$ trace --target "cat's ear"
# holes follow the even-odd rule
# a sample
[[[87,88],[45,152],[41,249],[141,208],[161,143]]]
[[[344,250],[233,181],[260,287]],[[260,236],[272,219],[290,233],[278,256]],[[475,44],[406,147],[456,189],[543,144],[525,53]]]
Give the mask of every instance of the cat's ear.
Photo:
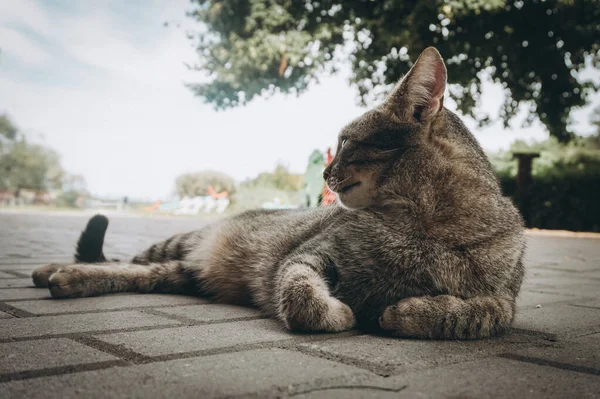
[[[428,47],[421,54],[410,70],[398,84],[386,100],[386,106],[401,119],[412,118],[420,122],[426,122],[432,119],[443,107],[444,92],[446,87],[447,75],[447,71],[440,53],[433,47]]]

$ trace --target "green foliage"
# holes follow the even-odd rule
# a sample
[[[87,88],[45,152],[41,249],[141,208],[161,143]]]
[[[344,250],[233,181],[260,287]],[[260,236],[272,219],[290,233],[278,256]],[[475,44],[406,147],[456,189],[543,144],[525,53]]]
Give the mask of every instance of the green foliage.
[[[0,137],[6,139],[11,140],[15,140],[18,130],[12,122],[7,115],[3,114],[0,117]]]
[[[80,194],[74,191],[67,191],[65,192],[61,192],[58,196],[56,200],[56,205],[59,207],[75,208],[79,206],[78,205],[77,201],[80,195]]]
[[[68,174],[62,168],[59,155],[52,149],[39,144],[30,143],[6,115],[0,115],[0,191],[9,191],[15,193],[22,189],[38,191],[56,190],[60,191],[55,204],[60,207],[76,207],[78,197],[87,194],[85,179],[81,176]]]
[[[180,175],[176,180],[176,190],[178,195],[182,197],[187,196],[191,197],[208,195],[208,189],[211,185],[217,192],[227,191],[231,197],[235,192],[236,188],[234,179],[226,174],[222,172],[210,170],[202,171]]]
[[[304,176],[299,174],[294,174],[289,171],[288,167],[280,163],[276,165],[276,166],[273,172],[265,172],[261,173],[255,178],[242,183],[242,186],[250,189],[257,188],[263,188],[274,189],[284,191],[298,191],[302,189],[304,184]]]
[[[516,160],[512,160],[511,152],[516,151],[538,152],[542,155],[533,161],[532,173],[533,181],[529,190],[530,200],[530,212],[532,219],[532,226],[542,228],[593,231],[600,231],[600,170],[600,133],[587,137],[579,137],[565,145],[552,138],[542,142],[527,144],[519,140],[513,144],[510,151],[491,154],[490,159],[498,174],[505,194],[515,197],[516,188],[515,179],[517,164]]]
[[[555,176],[559,177],[581,175],[597,175],[600,179],[600,135],[596,134],[586,137],[577,137],[567,144],[562,144],[555,138],[529,144],[520,140],[515,141],[511,146],[509,151],[501,151],[488,155],[498,175],[512,178],[516,176],[517,168],[517,162],[511,157],[514,152],[539,152],[541,157],[534,159],[532,167],[532,174],[534,178],[541,178]]]
[[[600,2],[564,0],[390,0],[315,0],[192,0],[194,7],[188,14],[201,24],[202,30],[193,36],[200,59],[195,67],[208,74],[208,81],[189,85],[195,93],[218,109],[244,104],[257,96],[267,96],[275,92],[300,93],[324,71],[334,71],[343,52],[338,51],[344,46],[349,51],[353,70],[352,83],[356,85],[363,104],[377,99],[407,71],[425,46],[435,45],[446,59],[451,87],[450,94],[456,101],[461,112],[476,117],[482,124],[492,120],[491,115],[474,115],[473,110],[481,95],[481,70],[487,70],[494,81],[502,83],[507,96],[499,115],[507,126],[522,102],[529,106],[528,124],[537,116],[560,141],[567,141],[574,136],[566,129],[571,108],[583,105],[590,91],[596,89],[590,82],[578,82],[577,75],[589,57],[595,67],[600,64],[598,33],[600,29]]]
[[[7,191],[16,191],[20,189],[44,190],[61,188],[64,171],[60,163],[60,157],[55,151],[42,145],[30,143],[25,138],[4,114],[0,119],[0,133],[5,138],[0,149],[0,190]]]

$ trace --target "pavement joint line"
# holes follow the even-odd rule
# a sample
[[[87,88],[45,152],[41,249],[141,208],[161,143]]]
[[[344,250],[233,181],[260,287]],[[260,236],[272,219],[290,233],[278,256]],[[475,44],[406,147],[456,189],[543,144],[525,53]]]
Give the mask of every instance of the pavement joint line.
[[[82,335],[81,334],[97,336],[119,333],[160,330],[174,328],[187,327],[189,326],[178,323],[174,324],[149,326],[133,327],[120,329],[98,330],[85,331],[76,334]],[[0,338],[0,343],[16,342],[56,338],[71,338],[75,333],[57,333],[59,334],[44,334],[33,336],[22,337]],[[347,337],[363,334],[355,330],[350,331],[333,334],[329,338],[329,334],[325,337],[319,334],[305,335],[307,341],[313,340],[316,341],[323,341],[330,339]],[[216,320],[218,321],[204,322],[195,321],[193,325],[189,325],[190,326],[214,324],[225,324],[230,323],[230,320]],[[291,337],[298,337],[303,335],[290,333]],[[302,338],[299,342],[305,342]],[[43,316],[34,316],[37,317],[45,317]]]
[[[28,275],[24,274],[26,273],[17,272],[19,271],[7,270],[2,270],[3,273],[10,274],[14,276],[15,277],[5,277],[1,279],[23,278],[27,278],[32,276]]]
[[[94,330],[83,332],[80,334],[99,335],[110,334],[127,332],[148,331],[182,327],[182,324],[167,324],[169,325],[148,326],[125,328],[121,329],[99,330]],[[56,338],[70,338],[74,333],[59,333],[57,334],[44,334],[33,336],[22,337],[0,338],[0,343],[18,342],[36,340]]]
[[[121,366],[127,366],[130,364],[122,360],[110,360],[101,362],[82,364],[70,365],[57,367],[29,370],[17,372],[0,374],[0,383],[11,382],[9,381],[25,380],[35,378],[77,373],[87,371],[98,370]]]
[[[543,340],[549,341],[552,342],[558,342],[559,340],[556,334],[544,332],[533,330],[523,329],[519,328],[511,327],[509,331],[506,333],[510,332],[517,333],[525,335],[535,336]]]
[[[241,321],[261,319],[267,318],[263,316],[247,316],[217,320],[200,321],[182,316],[161,312],[155,308],[174,308],[188,306],[198,306],[209,305],[210,303],[205,304],[183,304],[161,305],[150,305],[142,306],[122,307],[111,309],[99,309],[79,311],[34,314],[11,306],[8,304],[4,304],[17,312],[23,313],[22,317],[41,317],[62,316],[86,314],[94,314],[109,313],[121,311],[139,311],[143,313],[149,314],[166,318],[188,325],[197,325],[220,324],[235,321]],[[22,300],[7,300],[3,302],[15,303],[22,302]],[[38,298],[26,301],[39,300],[47,300]],[[0,311],[2,309],[0,304]]]
[[[271,398],[292,397],[308,393],[338,389],[370,389],[389,392],[399,392],[407,388],[408,385],[383,378],[378,378],[377,381],[372,381],[372,376],[361,372],[351,372],[342,376],[327,378],[318,378],[300,383],[295,383],[285,386],[275,386],[256,392],[224,396],[217,397],[219,398],[238,399],[255,398],[260,399],[268,397]]]
[[[387,377],[393,375],[397,368],[394,366],[385,366],[363,359],[357,359],[344,355],[330,353],[317,348],[310,348],[296,344],[295,348],[298,352],[315,357],[321,358],[351,366],[357,367],[371,372],[382,377]]]
[[[599,334],[600,334],[600,329],[595,331],[583,333],[573,338],[580,338],[592,335]]]
[[[288,397],[292,397],[300,395],[314,392],[330,390],[339,389],[353,389],[370,390],[390,392],[398,393],[407,388],[408,388],[408,385],[404,385],[398,388],[394,388],[382,387],[374,385],[368,385],[335,385],[323,387],[316,387],[303,390],[299,390],[299,391],[288,395]]]
[[[58,264],[62,263],[67,264],[72,264],[75,262],[71,259],[69,260],[61,259],[63,260],[53,261],[49,261],[45,259],[45,260],[37,262],[35,261],[18,261],[6,262],[2,260],[0,260],[0,266],[9,266],[13,267],[22,266],[26,266],[37,265],[42,266],[50,264]]]
[[[114,356],[128,363],[141,364],[149,361],[150,357],[136,352],[124,346],[108,343],[88,334],[83,333],[81,334],[74,334],[68,338],[72,340],[92,348]]]
[[[16,302],[32,301],[39,300],[48,299],[51,297],[46,298],[32,297],[33,298],[28,298],[10,299],[4,299],[1,301],[6,303],[9,302],[11,303]],[[32,288],[30,287],[19,287],[22,288]],[[7,288],[3,288],[1,289],[5,289]]]
[[[553,264],[549,264],[547,265],[535,265],[530,268],[533,269],[540,269],[546,271],[548,271],[563,272],[567,274],[577,275],[581,275],[582,278],[589,278],[598,279],[596,278],[586,276],[582,274],[593,272],[600,271],[600,268],[596,268],[587,270],[576,270],[559,268],[547,267],[543,267],[546,266],[550,266]],[[559,264],[561,263],[556,263]]]
[[[595,306],[589,305],[579,304],[569,303],[568,305],[576,307],[579,307],[593,309],[600,310],[600,308],[599,306]]]
[[[152,363],[175,360],[197,357],[201,357],[214,355],[260,349],[274,348],[297,351],[296,344],[300,343],[317,342],[327,341],[331,339],[344,338],[362,334],[357,331],[348,331],[340,333],[323,335],[315,334],[297,334],[291,333],[288,338],[249,344],[242,344],[226,346],[201,350],[175,353],[152,356],[145,356],[148,358],[142,363]]]
[[[189,325],[219,324],[219,322],[226,322],[247,321],[252,320],[265,319],[265,316],[245,316],[225,319],[221,320],[201,321],[190,318],[180,315],[171,314],[166,312],[163,312],[155,307],[144,308],[141,312],[148,314],[178,321],[184,324]]]
[[[562,287],[552,286],[548,286],[538,285],[535,287],[527,287],[527,288],[523,290],[532,293],[539,293],[556,295],[558,294],[572,297],[574,301],[575,300],[590,298],[592,297],[589,297],[581,296],[576,294],[562,293],[564,292],[557,293],[556,290]],[[551,289],[555,291],[549,291],[546,289]]]
[[[2,302],[0,302],[0,311],[2,311],[18,318],[22,318],[35,317],[36,315],[32,313],[16,308],[6,303]]]
[[[150,308],[157,307],[166,308],[186,306],[200,306],[212,304],[211,302],[204,302],[202,303],[188,303],[176,304],[154,305],[144,305],[135,308],[143,308],[145,307]],[[29,301],[52,300],[70,300],[85,299],[83,298],[62,298],[56,299],[49,296],[46,298],[29,298],[7,299],[1,300],[4,302],[22,302]],[[121,293],[116,294],[110,294],[84,298],[97,298],[113,296],[126,297],[145,295],[154,295],[152,294]],[[91,311],[62,312],[51,313],[53,315],[76,314],[81,313],[90,313],[95,311]],[[111,311],[108,309],[98,309],[97,312],[107,311]],[[11,287],[0,288],[0,292],[3,289],[14,289]],[[192,298],[205,299],[205,298],[197,296],[197,297],[192,296]],[[20,288],[37,288],[35,287],[17,287]],[[189,297],[182,295],[176,295],[180,297]],[[48,289],[46,288],[38,288],[41,289]],[[49,315],[48,313],[43,315]]]
[[[590,367],[575,365],[543,359],[515,354],[511,353],[503,353],[498,355],[499,357],[522,362],[529,363],[561,369],[566,370],[574,371],[583,373],[600,376],[600,369]]]
[[[62,338],[67,338],[92,348],[119,358],[119,360],[115,360],[86,364],[72,365],[10,373],[0,374],[0,382],[4,382],[50,376],[54,376],[115,367],[126,367],[139,364],[157,363],[161,362],[230,353],[261,349],[276,348],[297,351],[295,345],[298,341],[292,342],[294,335],[287,339],[250,344],[243,344],[197,351],[185,352],[154,356],[149,356],[138,353],[119,345],[107,343],[93,336],[89,333],[76,333],[74,334],[63,334]],[[342,338],[359,334],[341,333],[335,336],[321,339],[320,341],[337,338]],[[314,341],[315,336],[307,335],[301,338],[306,342]]]

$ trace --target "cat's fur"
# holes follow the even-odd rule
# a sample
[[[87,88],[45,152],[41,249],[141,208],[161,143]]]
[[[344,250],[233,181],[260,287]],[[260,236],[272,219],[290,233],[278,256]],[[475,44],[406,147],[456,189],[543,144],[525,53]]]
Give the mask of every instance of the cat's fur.
[[[154,245],[127,263],[91,263],[105,260],[100,247],[82,244],[76,258],[90,263],[44,266],[32,274],[37,286],[48,286],[53,297],[77,297],[124,291],[184,293],[211,296],[215,301],[256,306],[265,314],[281,320],[289,329],[307,331],[343,331],[358,324],[365,328],[380,328],[400,337],[469,339],[493,336],[505,330],[514,318],[515,302],[524,274],[522,259],[525,246],[522,219],[510,200],[503,196],[491,166],[477,142],[457,116],[442,106],[447,71],[437,50],[428,48],[383,104],[343,128],[335,157],[324,173],[329,188],[338,194],[341,205],[312,210],[252,211],[222,220],[195,232],[178,235]],[[99,215],[91,220],[82,238],[102,243],[107,219]]]

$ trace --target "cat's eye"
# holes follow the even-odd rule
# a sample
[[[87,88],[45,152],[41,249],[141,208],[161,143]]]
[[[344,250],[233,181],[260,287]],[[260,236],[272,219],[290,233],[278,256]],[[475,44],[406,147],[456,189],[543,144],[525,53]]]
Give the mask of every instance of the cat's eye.
[[[347,141],[347,139],[343,139],[341,143],[341,147],[343,148]]]

